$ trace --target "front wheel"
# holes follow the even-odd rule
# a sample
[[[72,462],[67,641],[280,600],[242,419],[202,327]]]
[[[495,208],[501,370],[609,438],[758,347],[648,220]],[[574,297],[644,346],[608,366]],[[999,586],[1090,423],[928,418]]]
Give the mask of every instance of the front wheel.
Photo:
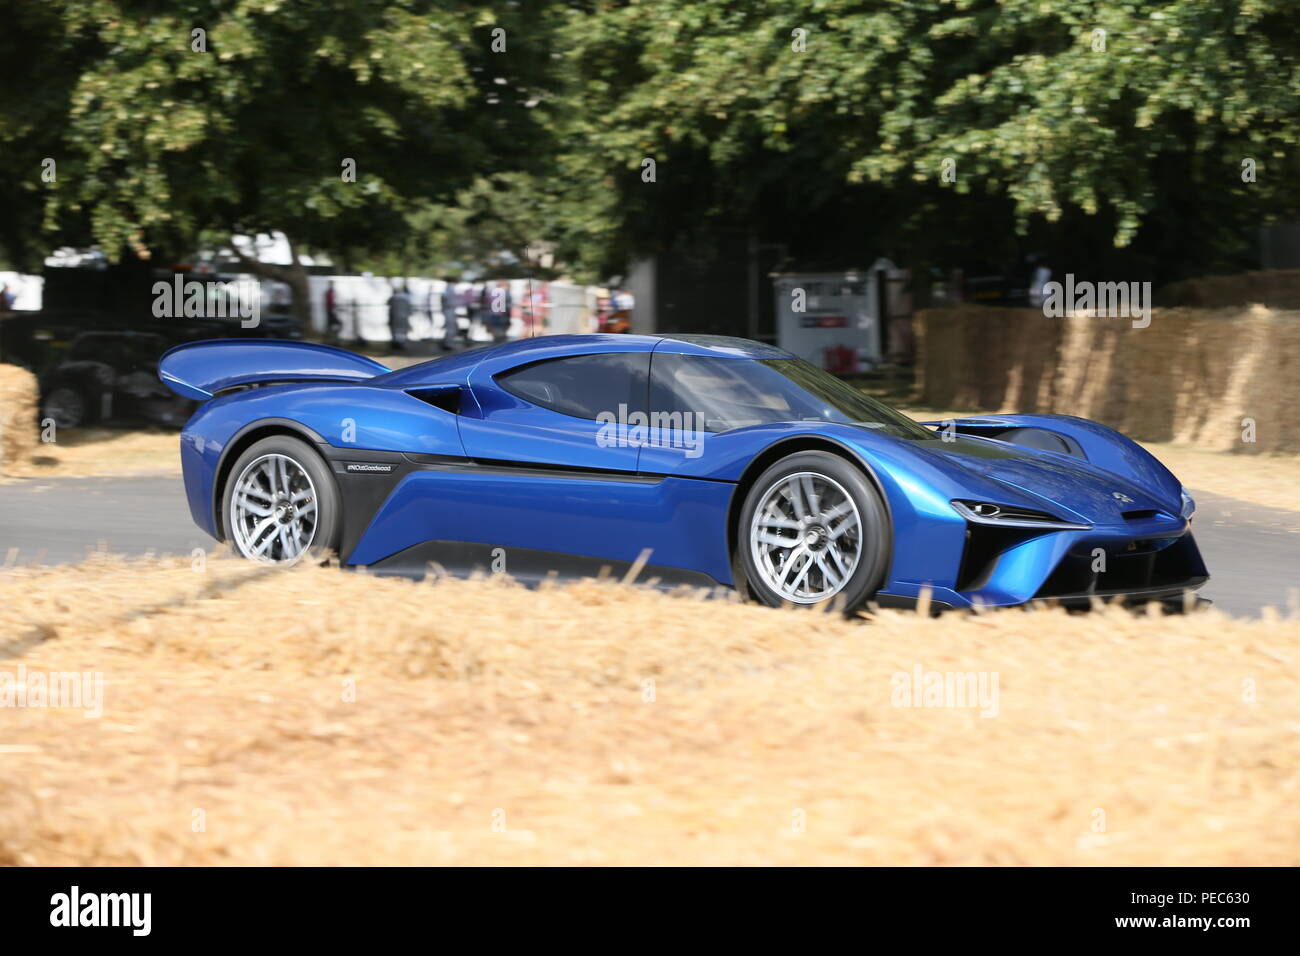
[[[827,452],[813,451],[790,454],[767,469],[750,488],[741,514],[737,537],[738,561],[751,594],[767,605],[813,605],[831,601],[849,612],[863,605],[882,585],[888,564],[891,534],[888,515],[880,495],[863,472],[845,459]]]
[[[337,546],[341,525],[341,504],[338,489],[323,459],[303,441],[289,436],[278,435],[262,439],[243,452],[232,469],[223,494],[223,511],[227,536],[240,556],[260,562],[289,565],[305,558],[321,560]]]

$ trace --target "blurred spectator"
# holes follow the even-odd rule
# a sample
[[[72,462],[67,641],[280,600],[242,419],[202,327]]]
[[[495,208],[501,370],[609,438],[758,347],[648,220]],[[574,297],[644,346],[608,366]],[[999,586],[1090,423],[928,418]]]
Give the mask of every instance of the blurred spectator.
[[[492,337],[495,342],[501,342],[507,340],[513,308],[513,300],[508,282],[498,282],[496,289],[490,291],[490,312]]]
[[[612,333],[629,333],[631,326],[631,312],[634,300],[630,293],[623,290],[611,290],[609,297],[601,302],[599,325],[600,331]]]
[[[484,283],[474,283],[467,291],[466,295],[467,299],[466,307],[471,333],[476,325],[486,328],[488,323],[488,285]]]
[[[389,325],[392,342],[393,351],[405,351],[410,329],[411,301],[404,282],[398,281],[394,291],[388,302]]]
[[[527,284],[529,300],[527,308],[522,317],[524,328],[524,337],[531,337],[541,333],[545,330],[547,312],[550,306],[549,295],[549,284],[545,282],[538,283],[530,279]]]
[[[1044,295],[1044,287],[1051,277],[1051,271],[1038,255],[1030,255],[1029,260],[1030,264],[1034,266],[1031,276],[1028,289],[1028,301],[1030,306],[1037,308],[1042,306]]]
[[[10,291],[10,286],[6,283],[0,286],[0,313],[7,313],[13,311],[13,304],[15,300],[15,294]]]
[[[324,299],[326,318],[326,336],[329,341],[337,341],[340,336],[341,324],[337,309],[337,297],[334,282],[330,280]]]
[[[455,348],[459,340],[459,330],[457,312],[459,301],[455,286],[455,280],[446,277],[441,295],[441,311],[443,316],[444,326],[442,349],[446,351]]]

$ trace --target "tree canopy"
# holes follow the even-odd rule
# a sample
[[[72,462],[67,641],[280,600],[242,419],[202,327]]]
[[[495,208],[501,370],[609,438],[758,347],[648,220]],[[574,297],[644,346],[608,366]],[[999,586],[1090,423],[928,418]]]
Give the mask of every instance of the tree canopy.
[[[574,230],[574,240],[636,247],[672,241],[702,219],[730,222],[768,236],[806,229],[884,246],[927,247],[985,242],[991,230],[1049,228],[1111,247],[1132,245],[1146,227],[1144,256],[1200,239],[1202,266],[1220,254],[1239,254],[1241,236],[1263,221],[1297,215],[1293,188],[1300,113],[1300,9],[1285,0],[1118,2],[1074,0],[912,0],[908,2],[657,0],[645,3],[593,4],[588,16],[570,18],[564,34],[566,99],[585,108],[567,110],[570,151],[563,180],[588,188],[588,226]],[[650,188],[635,175],[643,156],[656,158],[658,182]],[[856,228],[839,229],[849,215],[860,217]]]
[[[627,255],[670,247],[701,231],[731,227],[821,260],[880,252],[932,261],[1004,242],[1015,234],[1186,270],[1244,262],[1255,225],[1298,215],[1293,189],[1300,110],[1300,9],[1285,0],[873,0],[648,0],[479,4],[428,0],[180,0],[164,4],[113,0],[45,0],[20,4],[0,41],[3,201],[0,237],[11,259],[30,262],[52,244],[96,242],[113,256],[183,249],[201,234],[276,230],[342,258],[464,261],[490,245],[549,240],[578,275],[620,272]],[[46,158],[57,163],[55,182],[41,179]],[[355,183],[341,174],[355,160]]]
[[[47,0],[20,10],[20,29],[8,31],[4,61],[16,91],[25,59],[50,83],[33,95],[5,96],[0,121],[23,148],[6,159],[11,190],[41,197],[44,235],[100,243],[109,254],[189,251],[198,234],[282,230],[292,239],[324,249],[381,248],[404,241],[407,214],[416,204],[449,199],[483,174],[529,167],[544,134],[524,105],[536,73],[527,54],[490,52],[492,29],[518,30],[518,8],[498,15],[469,3],[409,3],[386,0],[332,0],[310,3],[258,0],[132,4],[101,0]],[[11,223],[10,242],[37,245],[29,201],[22,222]],[[44,156],[55,160],[55,181],[41,179]]]

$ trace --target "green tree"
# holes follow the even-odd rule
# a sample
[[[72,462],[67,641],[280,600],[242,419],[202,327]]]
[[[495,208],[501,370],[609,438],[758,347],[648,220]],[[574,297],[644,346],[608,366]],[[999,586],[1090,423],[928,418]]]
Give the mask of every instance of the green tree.
[[[423,204],[450,199],[480,176],[531,163],[545,134],[529,105],[549,54],[541,36],[546,20],[515,5],[496,13],[472,3],[389,0],[320,0],[310,3],[275,0],[184,0],[167,4],[88,0],[45,0],[43,7],[21,11],[31,67],[60,79],[35,100],[8,101],[0,118],[32,142],[5,167],[19,174],[10,190],[30,217],[36,196],[42,208],[41,235],[50,242],[94,240],[112,259],[126,253],[145,258],[189,252],[203,235],[283,231],[296,251],[287,269],[247,260],[249,269],[291,282],[299,310],[306,308],[306,275],[297,258],[300,249],[384,251],[401,248],[409,240],[410,214]],[[5,237],[19,255],[38,244],[30,222]],[[57,182],[41,183],[36,158],[45,153],[57,161]]]
[[[834,234],[837,240],[933,252],[956,244],[987,243],[993,229],[1006,227],[1115,248],[1138,242],[1129,255],[1205,265],[1242,255],[1244,238],[1260,222],[1296,215],[1296,141],[1300,133],[1300,8],[1284,0],[1052,0],[914,0],[904,3],[845,0],[633,0],[575,6],[559,42],[566,60],[556,115],[565,145],[557,190],[572,194],[559,223],[566,250],[590,263],[669,245],[701,224],[731,225],[767,235]],[[647,156],[657,162],[657,182],[647,185],[638,173]],[[1243,183],[1243,160],[1254,160],[1258,180]]]

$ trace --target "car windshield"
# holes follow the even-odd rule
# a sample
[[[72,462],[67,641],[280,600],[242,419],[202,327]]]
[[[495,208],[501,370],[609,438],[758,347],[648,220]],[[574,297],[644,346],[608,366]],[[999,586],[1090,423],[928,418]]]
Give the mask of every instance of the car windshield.
[[[709,431],[720,432],[751,425],[797,421],[839,422],[873,428],[909,440],[935,439],[936,434],[840,379],[802,359],[736,359],[656,353],[652,372],[651,409],[701,414]]]

